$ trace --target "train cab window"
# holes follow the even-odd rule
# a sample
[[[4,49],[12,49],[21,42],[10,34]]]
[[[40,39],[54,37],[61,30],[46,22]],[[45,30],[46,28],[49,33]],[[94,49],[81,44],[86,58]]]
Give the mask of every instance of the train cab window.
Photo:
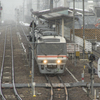
[[[58,36],[57,32],[51,31],[45,31],[41,33],[43,34],[41,35],[46,36]]]
[[[66,43],[39,43],[37,47],[37,54],[40,55],[66,55],[66,51],[67,53],[66,48]]]
[[[43,39],[43,42],[60,42],[60,39]]]

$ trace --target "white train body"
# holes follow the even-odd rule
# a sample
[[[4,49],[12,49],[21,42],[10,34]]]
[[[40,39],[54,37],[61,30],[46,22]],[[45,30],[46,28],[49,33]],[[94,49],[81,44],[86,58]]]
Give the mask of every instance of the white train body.
[[[46,31],[43,33],[48,34],[50,35],[41,35],[41,37],[38,36],[40,36],[39,34],[35,37],[37,37],[35,44],[36,42],[36,47],[35,54],[36,54],[35,58],[37,62],[39,69],[40,73],[45,74],[59,74],[63,73],[65,68],[67,57],[67,52],[66,41],[64,37],[56,35],[53,35],[54,31]]]

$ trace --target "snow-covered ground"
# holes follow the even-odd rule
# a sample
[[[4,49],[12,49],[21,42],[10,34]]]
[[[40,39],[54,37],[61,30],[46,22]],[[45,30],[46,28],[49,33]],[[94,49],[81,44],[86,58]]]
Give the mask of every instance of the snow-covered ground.
[[[18,22],[22,25],[27,26],[31,25],[29,23],[25,23],[22,21]]]

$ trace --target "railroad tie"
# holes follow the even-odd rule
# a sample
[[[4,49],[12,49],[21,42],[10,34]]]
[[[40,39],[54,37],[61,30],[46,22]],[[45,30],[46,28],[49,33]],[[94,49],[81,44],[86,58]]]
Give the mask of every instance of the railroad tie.
[[[15,98],[15,95],[5,95],[5,98]]]
[[[3,77],[3,79],[11,79],[11,76],[7,77]]]

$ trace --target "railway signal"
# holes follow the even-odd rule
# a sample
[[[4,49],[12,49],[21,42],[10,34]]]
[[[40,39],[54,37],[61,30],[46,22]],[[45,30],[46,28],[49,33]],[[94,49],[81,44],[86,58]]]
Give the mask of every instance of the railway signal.
[[[93,62],[95,59],[95,55],[93,54],[91,54],[89,58],[90,62],[89,63],[90,67],[89,72],[90,70],[90,74],[91,84],[91,93],[93,96],[94,92],[93,86],[94,82],[94,73]]]

